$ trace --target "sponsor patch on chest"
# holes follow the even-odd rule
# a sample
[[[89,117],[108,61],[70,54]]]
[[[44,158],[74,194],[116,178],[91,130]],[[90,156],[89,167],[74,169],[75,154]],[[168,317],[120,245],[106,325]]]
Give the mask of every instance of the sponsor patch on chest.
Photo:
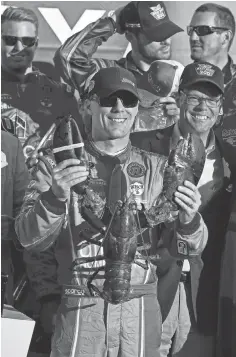
[[[139,162],[132,162],[128,165],[127,170],[127,172],[130,177],[141,177],[145,175],[146,169],[143,165],[138,163]]]

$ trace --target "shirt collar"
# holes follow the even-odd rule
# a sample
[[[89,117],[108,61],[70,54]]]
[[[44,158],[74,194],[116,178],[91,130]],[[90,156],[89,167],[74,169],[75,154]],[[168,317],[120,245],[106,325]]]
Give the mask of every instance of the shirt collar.
[[[183,138],[179,129],[179,126],[177,122],[174,126],[174,127],[171,140],[171,149],[175,148],[179,140],[179,139]],[[207,155],[213,151],[214,151],[215,147],[215,133],[214,135],[213,129],[211,129],[209,135],[209,141],[208,145],[205,149]]]
[[[121,164],[125,162],[127,162],[126,161],[130,155],[131,149],[131,143],[129,142],[126,148],[118,153],[114,156],[112,155],[108,155],[105,153],[100,151],[94,144],[93,140],[92,140],[90,135],[88,135],[88,140],[85,141],[85,148],[91,155],[95,157],[101,161],[108,162],[110,162],[114,164]]]
[[[137,66],[134,61],[132,57],[132,51],[130,51],[127,55],[125,59],[123,59],[125,62],[125,68],[131,71],[136,72],[137,72],[142,75],[145,72],[143,71],[137,67]]]

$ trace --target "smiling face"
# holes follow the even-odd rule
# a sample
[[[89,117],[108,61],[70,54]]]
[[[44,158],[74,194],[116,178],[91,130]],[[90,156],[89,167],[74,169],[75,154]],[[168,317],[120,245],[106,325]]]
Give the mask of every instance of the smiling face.
[[[27,68],[31,66],[37,46],[37,42],[33,47],[24,47],[19,40],[14,46],[8,46],[2,38],[1,46],[2,45],[1,49],[2,61],[2,66],[7,70],[15,72],[25,72]],[[15,21],[5,21],[1,27],[2,35],[8,36],[25,37],[37,37],[37,32],[36,28],[34,24],[28,21],[23,21],[19,22]]]
[[[198,36],[194,30],[192,34],[189,38],[191,51],[191,58],[196,61],[206,61],[211,63],[215,63],[216,57],[224,50],[222,46],[224,34],[223,32],[215,32],[211,34],[204,36]],[[213,12],[195,12],[191,21],[190,26],[199,26],[204,25],[216,27],[219,26],[216,22],[216,14]]]
[[[205,89],[203,84],[201,89],[201,86],[197,86],[196,89],[185,89],[180,98],[180,116],[179,125],[183,133],[193,133],[201,136],[204,135],[208,135],[209,131],[213,127],[217,120],[222,106],[221,100],[219,100],[215,108],[209,107],[205,101],[201,101],[202,98],[207,99],[211,99],[216,100],[221,98],[220,94],[217,90],[213,91],[211,89],[210,93]],[[201,100],[198,104],[193,104],[196,98]]]
[[[128,108],[123,105],[122,100],[117,97],[116,104],[112,107],[101,107],[98,100],[92,99],[90,104],[90,108],[92,116],[92,136],[94,141],[104,141],[108,140],[121,139],[129,137],[134,121],[138,111],[138,104],[134,107]],[[127,92],[128,96],[131,93]],[[113,96],[116,94],[114,92]]]

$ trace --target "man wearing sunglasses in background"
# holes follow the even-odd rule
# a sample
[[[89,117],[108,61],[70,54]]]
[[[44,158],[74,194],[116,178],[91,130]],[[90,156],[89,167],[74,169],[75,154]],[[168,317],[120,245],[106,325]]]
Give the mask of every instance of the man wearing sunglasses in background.
[[[224,157],[228,164],[231,171],[231,189],[232,193],[231,206],[231,212],[228,229],[225,238],[225,246],[222,261],[222,265],[220,295],[219,328],[218,334],[217,357],[234,357],[236,354],[236,345],[235,341],[236,331],[236,234],[236,141],[236,66],[229,55],[229,51],[235,35],[235,18],[228,8],[212,3],[201,5],[195,12],[188,28],[191,52],[191,57],[194,61],[205,60],[218,66],[223,71],[225,88],[223,110],[224,114],[222,124],[215,132],[218,138],[222,143],[222,149]],[[223,216],[222,219],[222,224],[224,224]]]
[[[100,68],[118,66],[128,69],[134,74],[137,80],[148,70],[152,62],[156,60],[170,60],[171,56],[171,37],[177,33],[183,31],[182,29],[170,20],[164,3],[160,1],[139,1],[141,2],[132,1],[125,6],[114,11],[109,12],[108,16],[88,25],[81,31],[68,38],[64,44],[55,52],[54,62],[57,69],[64,81],[78,90],[81,97],[89,83],[90,79]],[[103,59],[93,57],[98,47],[116,33],[125,34],[133,49],[128,53],[126,57],[119,60]],[[174,98],[170,97],[160,98],[160,104],[164,104],[164,112],[172,118],[175,123],[178,118],[179,111],[176,105]],[[174,61],[173,65],[178,65],[178,62]],[[146,123],[148,131],[148,119]],[[179,67],[183,67],[180,63]]]
[[[57,313],[55,332],[53,337],[51,357],[69,357],[74,350],[77,357],[92,356],[102,357],[107,356],[117,357],[138,356],[158,357],[161,331],[161,315],[156,294],[156,269],[151,262],[147,270],[133,262],[131,283],[135,295],[141,289],[145,295],[141,298],[137,295],[121,304],[111,304],[96,296],[91,295],[87,287],[88,277],[104,262],[92,261],[101,249],[90,240],[88,245],[84,247],[85,237],[90,237],[94,241],[99,240],[99,234],[88,222],[83,220],[81,213],[84,205],[94,214],[102,220],[102,225],[108,225],[117,200],[123,201],[133,194],[140,197],[146,209],[152,206],[163,188],[163,166],[166,161],[165,156],[152,154],[132,147],[128,139],[138,111],[139,98],[135,78],[131,72],[120,67],[101,69],[91,80],[85,105],[90,115],[91,125],[90,134],[84,143],[88,161],[92,163],[88,185],[99,204],[93,205],[87,193],[78,196],[73,190],[73,186],[86,180],[89,174],[88,168],[76,159],[67,159],[56,165],[54,155],[50,154],[51,167],[46,166],[40,159],[32,181],[28,187],[21,213],[17,219],[16,228],[21,244],[33,252],[39,252],[47,248],[52,250],[52,256],[49,260],[50,268],[54,264],[57,269],[57,281],[62,287],[61,303]],[[189,256],[199,255],[204,248],[207,240],[207,231],[201,216],[197,211],[200,204],[200,197],[197,187],[186,181],[184,186],[179,187],[175,197],[180,206],[179,214],[172,229],[164,229],[165,240],[170,243],[169,247],[178,257],[176,239],[180,239],[182,243],[188,251]],[[71,267],[74,254],[79,258],[84,258],[84,264],[80,264],[75,279]],[[102,270],[92,281],[102,291],[103,274]],[[157,237],[153,236],[152,254],[158,258],[156,250]],[[40,285],[41,276],[33,276],[36,286]],[[143,213],[151,225],[155,223],[144,210]],[[67,212],[70,212],[70,223],[65,224]],[[53,293],[53,281],[50,280],[52,291],[48,285],[48,294]],[[71,224],[72,236],[69,240],[69,224]],[[46,290],[41,285],[41,293]],[[142,227],[148,227],[147,221]]]
[[[23,145],[27,145],[24,150],[25,156],[29,156],[27,149],[33,150],[43,136],[58,117],[70,112],[77,113],[77,106],[74,97],[74,91],[65,84],[57,83],[35,68],[32,63],[38,44],[38,19],[32,10],[24,8],[14,8],[10,7],[5,10],[1,16],[1,58],[2,74],[1,81],[2,87],[1,100],[2,122],[2,129],[11,131],[18,137]]]
[[[35,14],[32,10],[25,8],[17,8],[9,7],[1,14],[1,75],[1,100],[2,130],[9,131],[18,137],[23,147],[25,159],[32,153],[53,123],[56,122],[57,118],[69,113],[77,116],[77,105],[74,95],[74,91],[67,85],[56,82],[34,67],[32,63],[38,46],[38,20]],[[27,285],[23,295],[28,297],[19,303],[16,307],[30,314],[37,314],[38,306]],[[22,252],[18,252],[12,246],[12,254],[15,258],[14,263],[15,278],[18,282],[24,277],[25,269],[21,255]],[[48,309],[45,304],[45,308],[41,310],[41,321],[45,332],[49,332],[48,323],[51,319],[53,312],[53,308],[51,304]],[[46,286],[48,284],[41,278],[41,284]]]

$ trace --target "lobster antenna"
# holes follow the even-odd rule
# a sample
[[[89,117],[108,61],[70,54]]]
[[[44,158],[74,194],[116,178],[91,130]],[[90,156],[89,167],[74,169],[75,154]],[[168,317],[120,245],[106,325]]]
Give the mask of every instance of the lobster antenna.
[[[138,225],[139,232],[142,240],[143,245],[145,246],[144,238],[143,237],[142,230],[139,218],[138,211],[136,211],[136,213]],[[156,277],[156,274],[154,274],[152,264],[151,266],[151,261],[148,255],[147,249],[145,248],[144,250],[146,254],[146,258],[149,264],[151,272],[155,280]]]
[[[92,270],[96,261],[96,257],[98,256],[101,249],[104,243],[106,238],[107,238],[111,225],[113,221],[119,205],[118,204],[117,202],[113,213],[108,226],[104,236],[104,238],[99,248],[92,265],[91,269]],[[90,275],[89,273],[88,278],[91,274],[91,272],[90,270]]]

